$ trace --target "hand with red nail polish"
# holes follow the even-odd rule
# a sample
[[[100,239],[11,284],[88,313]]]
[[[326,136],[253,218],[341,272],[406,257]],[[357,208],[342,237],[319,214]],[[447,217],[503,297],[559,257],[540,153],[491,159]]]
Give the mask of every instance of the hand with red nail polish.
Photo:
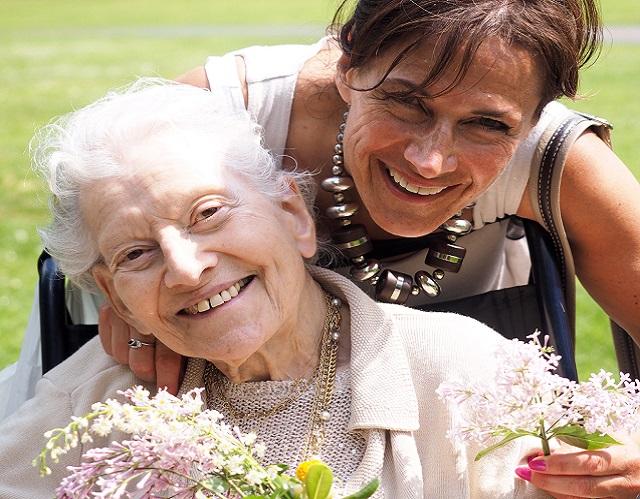
[[[634,442],[628,441],[623,445],[615,445],[602,450],[586,451],[564,445],[548,456],[534,455],[528,457],[527,464],[515,469],[515,474],[520,478],[531,483],[557,499],[596,498],[637,499],[640,495],[640,447]]]
[[[515,469],[515,471],[516,475],[520,478],[527,481],[531,481],[531,477],[532,473],[531,469],[526,466],[520,466]]]

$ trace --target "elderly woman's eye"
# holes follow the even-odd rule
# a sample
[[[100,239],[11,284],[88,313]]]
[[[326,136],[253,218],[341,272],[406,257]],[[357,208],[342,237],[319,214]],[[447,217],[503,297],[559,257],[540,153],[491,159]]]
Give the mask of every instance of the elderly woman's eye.
[[[144,251],[145,250],[139,249],[135,249],[133,250],[128,252],[124,255],[124,259],[128,261],[132,261],[135,260],[143,255]]]
[[[210,218],[215,215],[220,208],[220,207],[215,206],[217,207],[211,207],[204,209],[198,213],[195,217],[195,222],[199,222],[207,219]]]

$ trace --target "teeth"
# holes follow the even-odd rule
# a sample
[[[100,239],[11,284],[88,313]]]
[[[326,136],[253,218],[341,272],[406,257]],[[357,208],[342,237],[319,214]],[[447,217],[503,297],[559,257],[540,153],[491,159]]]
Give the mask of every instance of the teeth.
[[[203,300],[197,304],[197,308],[198,312],[204,312],[210,309],[210,304],[208,300]]]
[[[419,193],[421,188],[413,185],[411,184],[407,184],[406,186],[402,186],[410,192],[415,193]]]
[[[406,190],[412,193],[424,196],[437,194],[445,189],[447,187],[422,187],[409,183],[409,181],[398,172],[389,168],[387,170],[390,175],[396,183]]]
[[[250,278],[243,278],[228,288],[213,296],[207,300],[203,300],[195,305],[185,308],[184,312],[191,315],[195,315],[198,313],[205,312],[220,305],[229,301],[238,295],[240,291],[250,280]]]
[[[214,308],[224,303],[224,301],[220,294],[217,294],[212,297],[209,300],[211,304],[211,307]]]

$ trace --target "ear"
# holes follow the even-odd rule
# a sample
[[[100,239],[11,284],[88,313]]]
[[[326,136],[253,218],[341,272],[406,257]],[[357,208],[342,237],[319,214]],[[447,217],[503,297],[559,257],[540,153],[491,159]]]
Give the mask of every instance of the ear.
[[[116,315],[130,325],[136,328],[142,334],[152,334],[145,331],[145,329],[135,318],[127,306],[120,298],[116,290],[112,275],[107,266],[103,263],[97,263],[91,270],[93,277],[97,285],[104,295],[111,306]]]
[[[289,184],[291,192],[284,196],[280,203],[287,216],[287,222],[301,254],[304,258],[310,258],[314,256],[317,250],[316,234],[315,223],[308,209],[298,186],[293,179],[289,179]]]
[[[351,105],[351,99],[353,91],[350,84],[355,69],[349,67],[350,57],[343,53],[340,57],[337,63],[337,69],[335,79],[335,83],[338,91],[342,99],[346,104]]]

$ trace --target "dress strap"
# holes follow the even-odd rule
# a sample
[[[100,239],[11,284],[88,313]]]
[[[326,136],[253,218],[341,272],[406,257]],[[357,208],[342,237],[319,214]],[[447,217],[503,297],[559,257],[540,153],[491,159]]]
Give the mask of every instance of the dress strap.
[[[582,113],[574,112],[560,121],[553,121],[543,133],[537,149],[533,156],[529,188],[531,203],[538,221],[550,235],[557,258],[560,263],[560,272],[566,304],[572,330],[575,332],[575,268],[571,250],[562,219],[560,204],[560,190],[564,166],[571,146],[586,130],[591,129],[599,135],[604,142],[611,146],[610,135],[611,125],[606,120]]]
[[[240,80],[238,74],[236,63],[236,55],[231,53],[223,56],[212,56],[208,57],[204,66],[210,89],[225,100],[232,112],[242,112],[246,111]]]

